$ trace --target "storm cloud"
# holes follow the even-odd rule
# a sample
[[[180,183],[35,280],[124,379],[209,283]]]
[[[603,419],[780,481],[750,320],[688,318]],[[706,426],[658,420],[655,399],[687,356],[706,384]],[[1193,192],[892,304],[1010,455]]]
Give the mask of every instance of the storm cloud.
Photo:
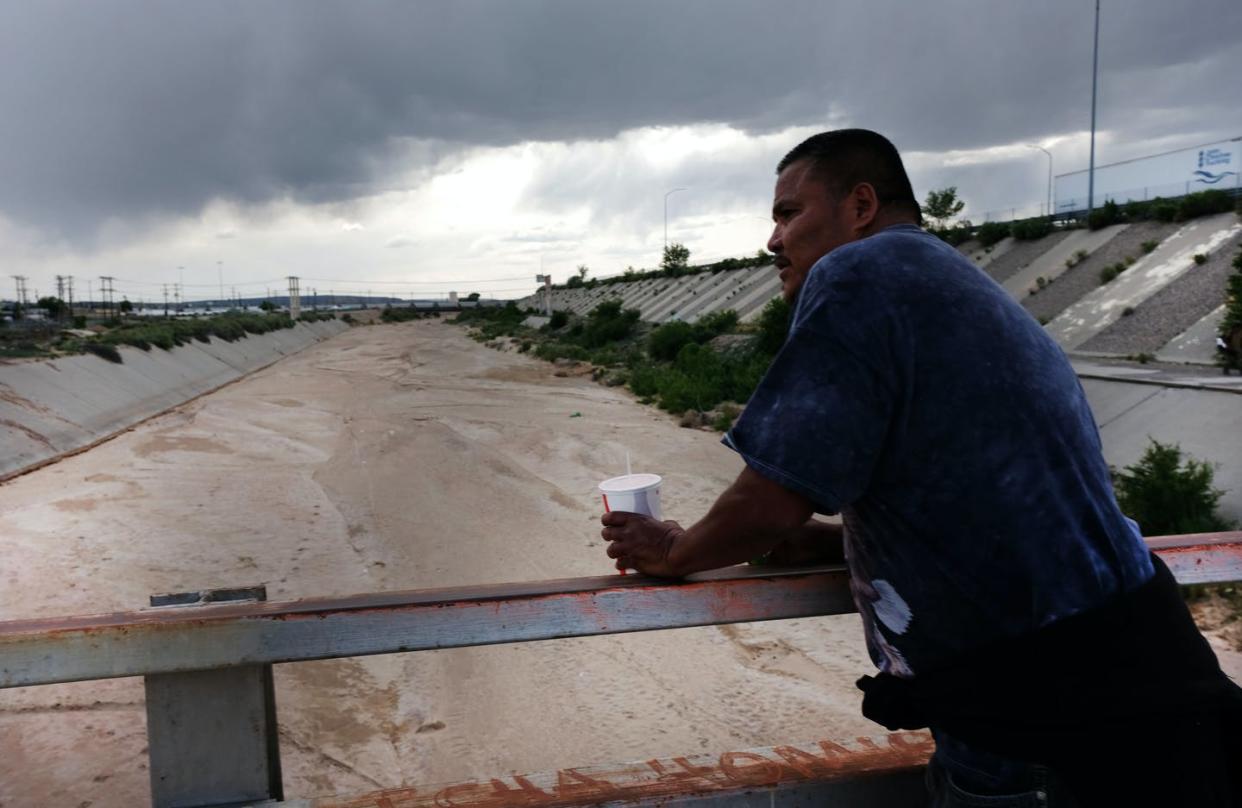
[[[1027,3],[934,2],[586,2],[302,3],[8,2],[0,6],[0,216],[60,239],[89,240],[105,223],[191,216],[216,199],[241,204],[346,202],[401,187],[473,148],[539,142],[605,141],[643,127],[720,124],[754,136],[798,126],[863,125],[886,132],[905,151],[931,154],[1051,138],[1086,129],[1089,115],[1092,4],[1086,0]],[[1242,5],[1233,0],[1105,3],[1101,40],[1100,125],[1140,142],[1233,136],[1240,128],[1234,83],[1242,63]],[[550,206],[591,189],[572,177],[599,176],[588,167],[538,182],[534,195]],[[726,194],[738,166],[728,165],[712,179],[709,154],[694,167],[700,187],[713,182]]]

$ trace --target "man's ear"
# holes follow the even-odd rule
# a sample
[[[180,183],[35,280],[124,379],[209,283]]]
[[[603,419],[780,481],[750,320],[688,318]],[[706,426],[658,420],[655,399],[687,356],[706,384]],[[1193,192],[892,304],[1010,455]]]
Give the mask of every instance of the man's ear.
[[[869,183],[863,182],[855,186],[850,195],[849,206],[849,212],[851,219],[851,229],[860,234],[868,229],[878,215],[879,207],[878,197],[873,186]]]

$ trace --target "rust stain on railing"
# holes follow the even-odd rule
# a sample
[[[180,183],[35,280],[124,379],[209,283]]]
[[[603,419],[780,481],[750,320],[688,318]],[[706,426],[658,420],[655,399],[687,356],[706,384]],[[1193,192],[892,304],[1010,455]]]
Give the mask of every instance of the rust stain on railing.
[[[496,808],[519,805],[534,808],[562,808],[616,801],[644,801],[850,779],[871,774],[890,774],[923,768],[935,747],[927,732],[898,732],[876,737],[860,737],[851,742],[824,740],[806,744],[726,752],[720,754],[651,759],[644,762],[619,765],[569,768],[542,774],[521,774],[459,783],[387,789],[347,798],[329,798],[310,801],[314,808]]]

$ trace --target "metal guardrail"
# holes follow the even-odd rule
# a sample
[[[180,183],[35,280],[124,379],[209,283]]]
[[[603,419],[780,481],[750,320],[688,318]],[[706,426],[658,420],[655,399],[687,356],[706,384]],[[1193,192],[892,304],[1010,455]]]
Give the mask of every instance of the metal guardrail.
[[[152,603],[172,603],[134,612],[0,622],[0,688],[143,675],[146,679],[153,801],[158,806],[212,805],[282,799],[271,664],[298,661],[848,613],[855,610],[845,569],[838,567],[788,569],[733,567],[675,582],[642,576],[607,576],[526,583],[384,593],[282,602],[263,602],[261,589],[220,591],[185,606],[186,596],[158,596]],[[1242,581],[1242,532],[1152,538],[1148,542],[1183,584]],[[601,787],[596,801],[606,801],[608,789]],[[870,757],[871,772],[885,755]],[[908,748],[898,757],[908,769]],[[584,791],[578,805],[591,801]],[[764,788],[780,785],[779,776]]]

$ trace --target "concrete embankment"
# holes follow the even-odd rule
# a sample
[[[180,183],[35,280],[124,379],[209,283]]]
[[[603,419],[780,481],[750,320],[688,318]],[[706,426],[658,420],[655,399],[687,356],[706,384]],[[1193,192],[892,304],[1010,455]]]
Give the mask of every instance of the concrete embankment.
[[[166,351],[155,347],[147,351],[128,346],[119,348],[123,361],[118,365],[90,354],[0,366],[0,480],[63,455],[97,443],[141,421],[219,387],[290,354],[349,329],[340,321],[320,321],[255,335],[231,343],[212,336],[209,343],[194,342]]]

